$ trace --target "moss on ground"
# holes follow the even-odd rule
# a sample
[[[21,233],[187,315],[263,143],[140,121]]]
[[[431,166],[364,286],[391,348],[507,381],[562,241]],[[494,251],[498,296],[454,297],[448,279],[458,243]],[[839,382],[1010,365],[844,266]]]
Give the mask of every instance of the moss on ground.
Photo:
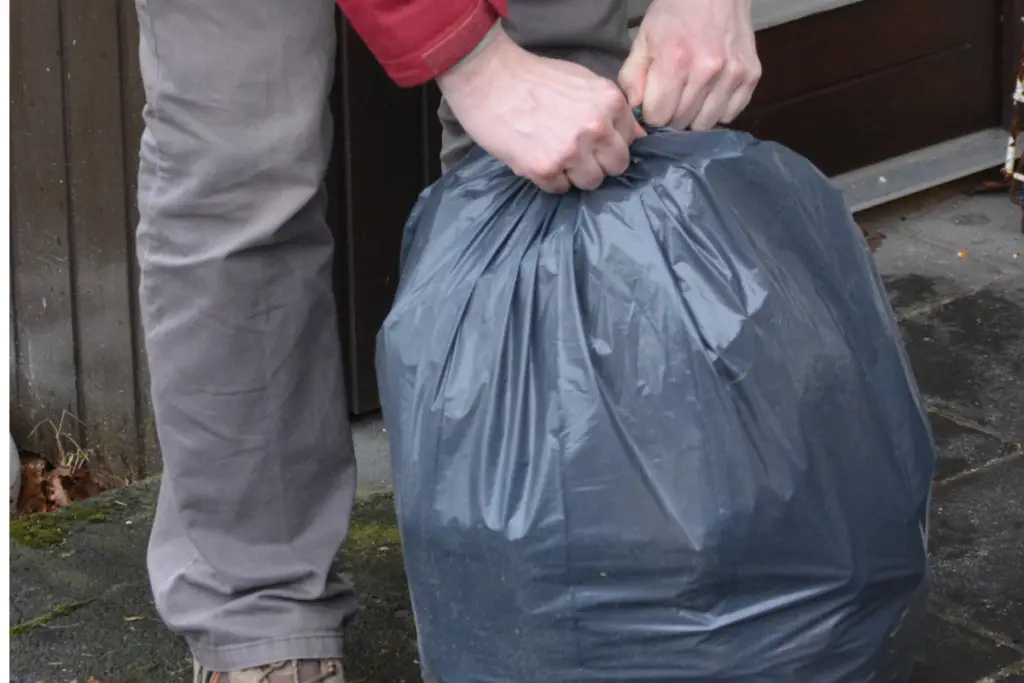
[[[12,540],[24,546],[38,549],[51,548],[61,545],[76,523],[100,523],[108,521],[111,505],[101,506],[75,506],[64,508],[52,512],[29,514],[10,522],[10,533]]]
[[[87,600],[57,605],[52,609],[31,619],[25,621],[15,625],[10,628],[10,638],[16,638],[36,628],[42,627],[54,620],[71,614],[78,610],[91,604],[94,600]]]
[[[355,621],[346,631],[346,680],[351,683],[420,683],[420,678],[414,621],[410,604],[392,495],[380,494],[358,500],[353,513],[348,540],[339,557],[339,568],[351,578],[358,592],[361,610]],[[71,535],[87,534],[89,525],[120,520],[127,512],[135,522],[148,517],[155,493],[151,485],[139,485],[52,512],[26,516],[10,523],[12,541],[33,548],[49,549],[61,547]],[[92,600],[63,604],[12,627],[10,637],[22,636],[55,620],[87,607]],[[130,682],[146,680],[146,666],[139,662],[131,675],[120,671],[118,679]],[[182,671],[181,680],[190,680],[190,671]],[[86,543],[88,539],[80,536],[75,542]],[[61,562],[58,555],[54,552],[54,561]]]
[[[341,568],[351,576],[359,593],[361,612],[346,634],[346,680],[350,683],[412,683],[420,681],[414,622],[410,605],[392,495],[377,495],[358,502],[351,522],[348,541],[342,551]]]

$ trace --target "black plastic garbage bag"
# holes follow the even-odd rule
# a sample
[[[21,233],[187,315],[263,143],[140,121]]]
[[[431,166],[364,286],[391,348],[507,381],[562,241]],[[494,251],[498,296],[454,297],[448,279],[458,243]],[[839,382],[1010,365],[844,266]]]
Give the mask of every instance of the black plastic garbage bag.
[[[871,256],[838,191],[806,160],[783,147],[731,132],[688,134],[658,131],[634,144],[631,170],[594,191],[548,196],[480,151],[424,193],[412,214],[399,294],[378,339],[378,375],[391,443],[397,507],[424,673],[443,683],[596,683],[606,681],[704,683],[871,683],[906,680],[915,654],[926,575],[926,524],[934,456],[931,434],[894,319]]]

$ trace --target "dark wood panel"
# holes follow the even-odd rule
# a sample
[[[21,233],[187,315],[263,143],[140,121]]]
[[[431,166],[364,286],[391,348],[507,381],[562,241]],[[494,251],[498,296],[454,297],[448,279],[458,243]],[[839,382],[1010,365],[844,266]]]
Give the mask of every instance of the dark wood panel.
[[[134,461],[137,446],[134,356],[130,298],[129,253],[126,234],[125,157],[122,122],[118,0],[92,0],[63,3],[63,42],[65,57],[66,130],[74,264],[73,273],[77,311],[77,347],[81,420],[86,425],[89,444],[103,452],[103,461],[117,476],[138,477]]]
[[[757,106],[778,102],[812,91],[909,62],[959,46],[978,45],[997,51],[996,29],[1003,0],[867,0],[759,32],[757,36],[758,49],[765,71],[752,105]]]
[[[127,223],[125,227],[126,235],[129,283],[127,295],[130,306],[129,317],[131,324],[134,371],[133,392],[137,422],[136,437],[138,441],[139,455],[136,467],[143,476],[159,471],[161,464],[154,417],[149,389],[150,380],[145,353],[144,336],[141,325],[138,294],[140,272],[135,250],[135,232],[139,220],[137,196],[140,141],[144,127],[142,113],[145,102],[139,59],[139,27],[134,0],[119,0],[119,51],[121,78],[121,109],[123,135],[125,195]]]
[[[51,438],[26,445],[28,432],[41,420],[59,420],[64,410],[78,413],[71,271],[63,114],[64,110],[61,38],[61,9],[59,0],[22,0],[11,3],[11,181],[12,205],[11,228],[12,307],[17,374],[11,416],[14,435],[22,446],[28,445],[44,453],[53,451]],[[40,430],[38,436],[50,435],[47,430]]]
[[[337,225],[336,279],[351,412],[359,414],[378,409],[379,403],[374,369],[375,337],[388,312],[397,286],[398,264],[402,231],[410,210],[437,164],[425,157],[432,146],[423,138],[432,128],[424,118],[435,114],[426,110],[431,99],[423,89],[401,89],[394,85],[353,30],[342,19],[339,34],[338,72],[335,91],[335,163],[330,176],[335,199],[331,214]]]
[[[978,44],[949,51],[782,103],[750,110],[737,121],[737,126],[761,138],[779,141],[808,157],[827,174],[835,174],[873,163],[929,145],[999,124],[1000,108],[994,95],[1000,78],[993,67],[993,54],[990,46]]]

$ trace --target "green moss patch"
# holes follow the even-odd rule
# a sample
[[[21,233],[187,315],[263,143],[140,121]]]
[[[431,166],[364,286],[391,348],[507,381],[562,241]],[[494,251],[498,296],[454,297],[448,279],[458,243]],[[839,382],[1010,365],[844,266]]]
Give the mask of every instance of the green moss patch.
[[[87,606],[93,602],[93,600],[87,600],[58,605],[49,611],[24,622],[15,625],[10,628],[10,638],[16,638],[36,628],[42,627],[54,620],[71,614],[78,610]]]
[[[38,513],[24,516],[10,522],[10,532],[12,540],[26,547],[41,549],[60,546],[76,524],[102,523],[108,521],[111,505],[101,507],[93,506],[74,506],[47,513]]]
[[[385,681],[413,683],[420,680],[414,622],[410,604],[392,496],[378,495],[358,502],[351,521],[348,540],[341,554],[341,569],[351,576],[359,594],[361,612],[346,634],[346,680],[350,683],[374,683]]]

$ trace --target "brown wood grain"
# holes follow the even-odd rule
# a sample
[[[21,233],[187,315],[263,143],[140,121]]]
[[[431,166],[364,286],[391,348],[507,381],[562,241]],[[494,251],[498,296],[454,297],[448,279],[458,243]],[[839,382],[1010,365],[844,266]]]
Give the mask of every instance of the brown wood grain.
[[[64,410],[78,413],[71,250],[68,233],[69,208],[64,137],[64,108],[61,27],[61,3],[57,0],[20,0],[11,3],[11,179],[12,207],[11,224],[12,314],[16,373],[11,410],[13,434],[20,445],[46,451],[53,445],[51,439],[26,444],[26,436],[39,421],[60,418]],[[49,434],[43,429],[37,435]]]

